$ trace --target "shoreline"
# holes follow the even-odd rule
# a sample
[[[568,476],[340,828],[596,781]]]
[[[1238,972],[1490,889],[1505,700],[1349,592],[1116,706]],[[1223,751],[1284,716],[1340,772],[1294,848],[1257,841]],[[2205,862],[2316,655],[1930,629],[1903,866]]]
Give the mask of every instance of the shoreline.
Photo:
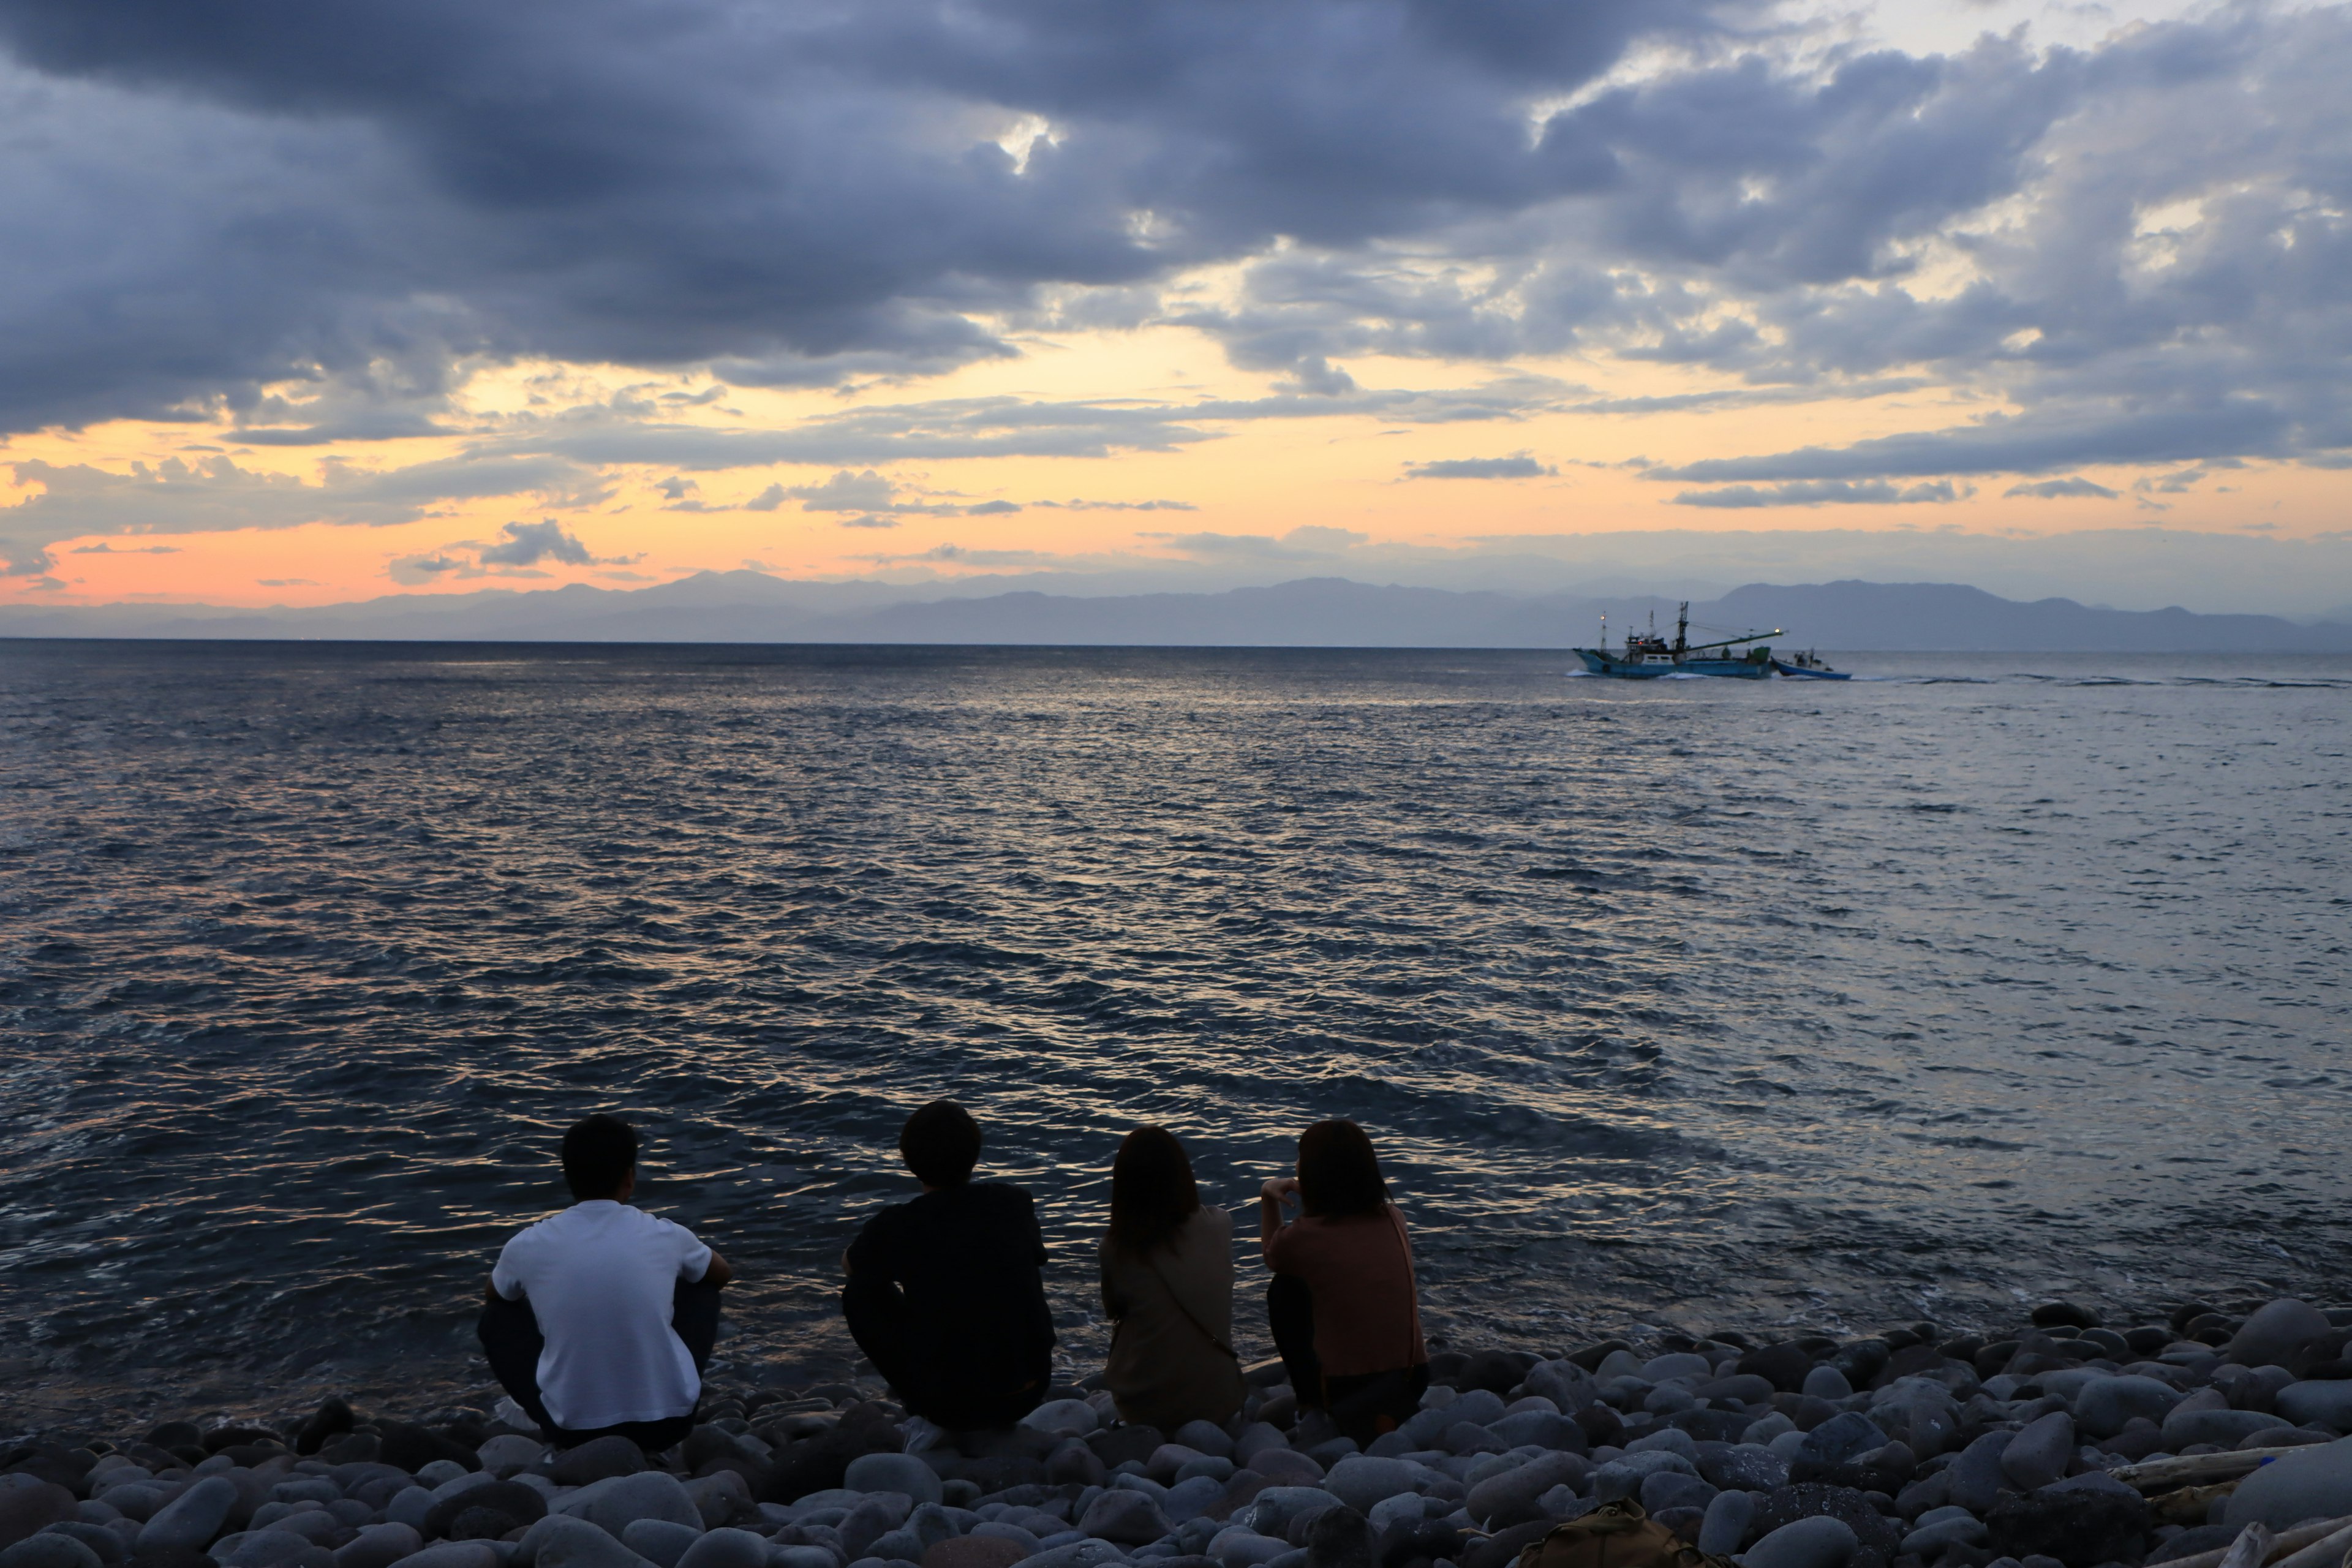
[[[0,1541],[10,1568],[386,1568],[422,1552],[413,1568],[1097,1568],[1184,1559],[1183,1568],[1504,1568],[1557,1521],[1629,1497],[1696,1546],[1761,1568],[1980,1568],[2009,1557],[2030,1568],[2200,1563],[2255,1519],[2283,1534],[2279,1560],[2317,1552],[2333,1537],[2296,1538],[2294,1526],[2352,1518],[2352,1310],[2283,1299],[2235,1314],[2197,1304],[2111,1327],[2083,1306],[2050,1301],[1992,1337],[1920,1322],[1859,1336],[1649,1333],[1572,1346],[1437,1351],[1422,1414],[1362,1451],[1302,1430],[1278,1362],[1255,1364],[1245,1408],[1223,1429],[1197,1422],[1170,1433],[1120,1424],[1091,1377],[1059,1388],[1013,1432],[961,1435],[907,1455],[901,1415],[868,1372],[787,1383],[755,1365],[714,1365],[695,1433],[652,1466],[618,1438],[551,1455],[516,1411],[485,1394],[426,1409],[376,1383],[299,1412],[246,1410],[206,1426],[184,1418],[105,1434],[57,1426],[0,1438]]]

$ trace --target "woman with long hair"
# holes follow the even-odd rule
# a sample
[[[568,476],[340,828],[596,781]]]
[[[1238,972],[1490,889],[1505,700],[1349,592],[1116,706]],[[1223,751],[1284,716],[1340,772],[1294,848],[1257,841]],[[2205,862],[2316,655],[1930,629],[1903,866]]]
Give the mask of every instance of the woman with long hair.
[[[1222,1209],[1202,1205],[1186,1153],[1178,1140],[1163,1127],[1138,1126],[1123,1141],[1113,1166],[1110,1223],[1099,1253],[1105,1312],[1116,1325],[1105,1380],[1123,1419],[1171,1431],[1199,1418],[1222,1426],[1241,1408],[1246,1391],[1231,1340],[1233,1276],[1231,1216]]]
[[[1296,1176],[1268,1179],[1261,1192],[1262,1248],[1273,1277],[1267,1295],[1269,1326],[1304,1418],[1323,1412],[1336,1433],[1365,1445],[1411,1417],[1430,1381],[1410,1243],[1402,1213],[1391,1200],[1370,1138],[1351,1121],[1328,1120],[1308,1127],[1299,1140]],[[1281,1209],[1295,1201],[1303,1212],[1286,1225]]]

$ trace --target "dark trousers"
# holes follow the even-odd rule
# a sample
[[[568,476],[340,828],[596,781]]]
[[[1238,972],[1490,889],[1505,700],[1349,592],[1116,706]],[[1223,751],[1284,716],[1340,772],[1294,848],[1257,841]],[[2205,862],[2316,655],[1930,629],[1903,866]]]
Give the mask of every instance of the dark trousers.
[[[499,1300],[487,1304],[479,1319],[478,1334],[493,1373],[510,1396],[538,1423],[552,1446],[563,1449],[606,1436],[627,1436],[649,1453],[656,1453],[684,1440],[695,1423],[691,1414],[657,1421],[624,1423],[586,1431],[561,1428],[547,1413],[537,1382],[536,1368],[545,1342],[529,1300]],[[707,1368],[713,1351],[720,1312],[720,1287],[714,1284],[680,1282],[674,1291],[672,1329],[689,1352],[698,1374]]]
[[[977,1354],[951,1366],[932,1365],[912,1349],[919,1342],[900,1289],[889,1280],[852,1277],[842,1292],[843,1315],[854,1340],[908,1411],[956,1432],[1008,1427],[1039,1405],[1050,1375],[1050,1347],[999,1346],[995,1354]]]
[[[1303,1279],[1277,1273],[1269,1285],[1266,1302],[1269,1328],[1300,1407],[1326,1409],[1339,1432],[1366,1447],[1381,1434],[1395,1429],[1414,1414],[1430,1380],[1427,1363],[1370,1373],[1332,1376],[1325,1374],[1314,1345],[1314,1293]]]

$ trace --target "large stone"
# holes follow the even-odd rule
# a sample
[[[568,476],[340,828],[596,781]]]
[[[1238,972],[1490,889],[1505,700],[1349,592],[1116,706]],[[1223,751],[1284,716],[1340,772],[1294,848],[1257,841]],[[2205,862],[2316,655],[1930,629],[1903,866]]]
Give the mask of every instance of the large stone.
[[[519,1434],[508,1433],[489,1439],[483,1444],[478,1453],[478,1458],[485,1469],[499,1475],[509,1475],[540,1461],[547,1452],[544,1445]]]
[[[1255,1568],[1291,1550],[1286,1540],[1266,1536],[1243,1527],[1231,1527],[1219,1532],[1208,1542],[1207,1554],[1227,1568]]]
[[[1541,1517],[1538,1500],[1554,1487],[1564,1483],[1580,1490],[1592,1471],[1589,1461],[1582,1455],[1563,1452],[1542,1455],[1519,1467],[1487,1479],[1470,1489],[1464,1505],[1472,1520],[1491,1532]],[[1416,1489],[1408,1484],[1394,1486],[1385,1496]],[[1368,1511],[1367,1503],[1359,1511]]]
[[[66,1535],[79,1541],[92,1551],[107,1567],[128,1561],[130,1544],[120,1531],[100,1525],[72,1519],[47,1526],[42,1533]]]
[[[1599,1399],[1598,1384],[1583,1369],[1567,1361],[1549,1361],[1539,1364],[1527,1374],[1525,1384],[1530,1393],[1549,1399],[1563,1413],[1572,1412]]]
[[[596,1439],[557,1454],[548,1465],[549,1478],[561,1487],[580,1487],[597,1481],[642,1472],[648,1468],[644,1454],[635,1443],[625,1437],[614,1436]]]
[[[548,1512],[545,1498],[535,1489],[520,1481],[490,1479],[484,1483],[463,1488],[439,1500],[426,1515],[422,1532],[428,1541],[454,1535],[452,1525],[463,1514],[474,1509],[488,1509],[512,1521],[494,1535],[501,1536],[513,1529],[529,1527]]]
[[[2324,1427],[2340,1434],[2352,1433],[2352,1380],[2296,1382],[2279,1391],[2274,1399],[2275,1413],[2298,1426]]]
[[[1486,1429],[1507,1448],[1532,1446],[1560,1451],[1582,1452],[1589,1447],[1580,1426],[1570,1417],[1551,1412],[1532,1409],[1503,1417]]]
[[[2177,1450],[2196,1444],[2210,1444],[2231,1448],[2254,1434],[2276,1427],[2281,1424],[2275,1416],[2264,1412],[2230,1409],[2189,1408],[2186,1403],[2168,1415],[2161,1429],[2168,1447]]]
[[[362,1526],[354,1539],[334,1552],[334,1568],[389,1568],[391,1564],[423,1549],[422,1534],[411,1527],[401,1523],[385,1523]]]
[[[0,1568],[101,1568],[101,1559],[89,1545],[68,1535],[42,1532],[27,1537],[0,1551]]]
[[[1832,1517],[1844,1522],[1865,1550],[1875,1552],[1891,1560],[1897,1551],[1902,1531],[1897,1524],[1878,1512],[1865,1493],[1849,1488],[1801,1483],[1780,1488],[1767,1496],[1759,1509],[1753,1527],[1759,1535],[1769,1534],[1789,1522],[1817,1516]]]
[[[225,1476],[212,1475],[199,1479],[145,1523],[137,1539],[137,1553],[142,1556],[159,1555],[171,1552],[201,1552],[220,1535],[239,1499],[239,1488]]]
[[[552,1513],[532,1525],[518,1546],[514,1561],[530,1568],[640,1568],[644,1560],[612,1534],[584,1520],[562,1513]]]
[[[1307,1514],[1342,1505],[1333,1493],[1319,1488],[1277,1487],[1262,1489],[1246,1509],[1236,1512],[1232,1522],[1267,1536],[1288,1538],[1293,1521]]]
[[[16,1473],[0,1476],[0,1549],[33,1536],[50,1524],[76,1518],[77,1498],[67,1488],[28,1474]]]
[[[1108,1473],[1103,1461],[1083,1439],[1070,1436],[1049,1454],[1045,1462],[1048,1484],[1057,1486],[1075,1484],[1082,1486],[1101,1484]]]
[[[1866,1417],[1851,1411],[1840,1413],[1806,1433],[1800,1450],[1803,1457],[1826,1464],[1845,1464],[1862,1454],[1883,1447],[1889,1441],[1885,1433]]]
[[[473,1451],[420,1425],[388,1421],[381,1422],[380,1454],[383,1461],[416,1475],[435,1462],[446,1461],[467,1470],[477,1468]]]
[[[2332,1326],[2324,1313],[2298,1300],[2285,1299],[2271,1301],[2250,1316],[2224,1350],[2224,1360],[2255,1367],[2286,1364],[2292,1353],[2309,1342],[2328,1331]]]
[[[2075,1421],[2083,1431],[2095,1439],[2118,1435],[2135,1417],[2160,1424],[2183,1396],[2168,1384],[2145,1375],[2126,1374],[2085,1382],[2073,1402]]]
[[[1727,1558],[1738,1551],[1747,1537],[1758,1500],[1754,1493],[1744,1490],[1720,1490],[1706,1509],[1696,1543],[1701,1553]]]
[[[1324,1479],[1323,1488],[1350,1508],[1363,1513],[1381,1499],[1414,1489],[1414,1466],[1401,1459],[1349,1455],[1334,1465]]]
[[[1229,1458],[1234,1456],[1234,1441],[1219,1426],[1203,1419],[1196,1419],[1181,1426],[1167,1436],[1168,1440],[1202,1453]]]
[[[1798,1519],[1768,1533],[1748,1549],[1742,1559],[1745,1568],[1843,1568],[1859,1548],[1855,1531],[1840,1519],[1822,1515]]]
[[[2007,1431],[1991,1431],[1974,1440],[1944,1471],[1949,1502],[1980,1515],[1990,1509],[2000,1492],[2010,1483],[2000,1461],[2016,1434]]]
[[[476,1542],[442,1542],[426,1547],[396,1563],[394,1568],[500,1568],[499,1554],[486,1543]]]
[[[1120,1562],[1123,1554],[1111,1543],[1089,1538],[1044,1551],[1026,1560],[1031,1568],[1103,1568],[1103,1564]]]
[[[2031,1491],[2063,1478],[2074,1453],[2073,1419],[2064,1412],[2057,1410],[2031,1422],[2017,1433],[2000,1455],[2000,1465],[2004,1474],[2019,1491]]]
[[[721,1528],[708,1531],[688,1550],[677,1563],[677,1568],[766,1568],[769,1543],[761,1537],[743,1529]]]
[[[2146,1500],[2129,1491],[2054,1487],[2024,1495],[2005,1495],[1994,1504],[1987,1518],[1990,1548],[1997,1553],[2021,1559],[2036,1555],[2053,1558],[2072,1568],[2091,1568],[2096,1564],[2141,1559],[2150,1518]]]
[[[2333,1443],[2310,1447],[2267,1463],[2241,1483],[2230,1499],[2223,1512],[2223,1522],[2237,1527],[2260,1521],[2279,1531],[2307,1519],[2352,1516],[2352,1437]]]
[[[1638,1495],[1644,1510],[1654,1516],[1670,1509],[1686,1508],[1703,1510],[1711,1503],[1718,1489],[1698,1477],[1664,1470],[1643,1480]]]
[[[1734,1445],[1706,1444],[1698,1447],[1697,1472],[1710,1484],[1721,1489],[1766,1493],[1789,1482],[1789,1461],[1761,1444],[1744,1443]]]
[[[722,1469],[685,1483],[685,1490],[697,1508],[703,1528],[713,1530],[736,1525],[756,1518],[757,1506],[742,1476],[732,1469]]]
[[[701,1515],[679,1479],[665,1471],[648,1471],[605,1479],[562,1500],[559,1511],[583,1519],[617,1539],[628,1525],[639,1520],[659,1520],[700,1530]]]
[[[658,1568],[674,1568],[703,1534],[698,1529],[663,1520],[646,1519],[632,1522],[622,1531],[620,1538],[624,1545]]]
[[[1144,1545],[1171,1532],[1173,1527],[1152,1499],[1139,1492],[1116,1488],[1106,1489],[1087,1507],[1076,1527],[1087,1536],[1125,1545]]]
[[[1307,1531],[1307,1568],[1377,1568],[1373,1537],[1367,1521],[1360,1512],[1345,1508],[1331,1508],[1316,1516]]]
[[[1809,1396],[1838,1401],[1850,1397],[1853,1391],[1846,1377],[1835,1366],[1816,1365],[1805,1377],[1801,1392]]]
[[[1081,1436],[1095,1431],[1101,1424],[1101,1417],[1091,1404],[1080,1399],[1062,1399],[1044,1403],[1021,1418],[1019,1424],[1023,1427]]]

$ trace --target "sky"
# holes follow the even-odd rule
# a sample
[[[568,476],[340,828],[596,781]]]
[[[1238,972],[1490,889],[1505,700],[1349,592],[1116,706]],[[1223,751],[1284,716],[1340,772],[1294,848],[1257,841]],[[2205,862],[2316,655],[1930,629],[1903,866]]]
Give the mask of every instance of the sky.
[[[1544,573],[1597,587],[1908,575],[2122,605],[2314,614],[2352,605],[2352,7],[1939,0],[0,0],[0,604],[316,604],[400,594],[658,583],[712,568],[908,583],[1206,586],[1310,574],[1499,587]]]

